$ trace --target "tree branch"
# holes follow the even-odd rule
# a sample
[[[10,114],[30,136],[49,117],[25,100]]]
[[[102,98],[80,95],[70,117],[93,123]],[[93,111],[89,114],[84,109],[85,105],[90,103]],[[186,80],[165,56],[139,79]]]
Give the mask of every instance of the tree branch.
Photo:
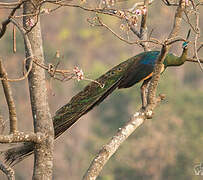
[[[16,132],[16,133],[8,135],[0,135],[0,143],[12,143],[27,142],[31,142],[40,143],[44,141],[47,137],[44,134],[40,133],[30,133],[20,132]]]
[[[199,62],[197,59],[191,58],[187,58],[186,61],[196,63],[200,63],[198,62],[203,63],[203,59],[199,59]]]
[[[147,112],[145,113],[140,110],[139,112],[135,113],[127,123],[121,128],[118,131],[107,144],[104,145],[91,163],[90,166],[83,177],[83,180],[95,180],[100,173],[102,169],[107,162],[110,158],[116,151],[123,142],[139,127],[141,126],[148,117],[149,114],[151,116],[152,111]]]
[[[140,39],[143,40],[147,40],[148,31],[147,28],[147,20],[148,10],[149,0],[144,0],[144,7],[143,7],[145,10],[143,14],[142,15],[140,30]],[[148,44],[149,43],[144,42],[146,43],[141,43],[141,44],[144,49],[144,51],[149,51]]]
[[[199,48],[198,50],[197,46],[197,42],[200,35],[200,33],[199,20],[200,16],[198,11],[198,7],[195,7],[195,12],[196,20],[195,29],[196,31],[194,45],[194,56],[197,60],[200,68],[203,72],[203,67],[201,63],[200,62],[198,55]],[[201,50],[201,45],[200,48]]]
[[[16,109],[12,93],[11,88],[7,80],[5,79],[7,79],[7,75],[2,63],[1,59],[0,62],[0,77],[3,77],[2,84],[4,92],[8,107],[9,111],[10,127],[10,133],[15,133],[17,130],[17,116]]]
[[[169,50],[171,45],[166,45],[166,44],[168,40],[167,39],[165,43],[163,46],[160,54],[156,62],[155,68],[154,69],[152,78],[148,91],[148,104],[147,108],[150,109],[154,109],[157,103],[156,95],[156,91],[158,84],[158,83],[160,76],[161,71],[165,57]],[[169,35],[168,39],[172,39],[176,37],[180,29],[182,18],[182,14],[185,8],[185,0],[180,0],[179,3],[179,5],[176,11],[175,16],[173,27],[170,34]]]
[[[12,79],[5,77],[0,77],[1,82],[2,81],[13,82],[21,81],[27,78],[32,68],[33,60],[31,57],[29,57],[25,59],[23,63],[23,69],[25,65],[27,60],[30,60],[29,66],[27,71],[22,77],[16,78],[12,78]]]
[[[86,20],[91,24],[89,25],[95,26],[99,26],[104,27],[108,30],[116,37],[120,40],[128,44],[133,45],[139,45],[143,47],[143,44],[147,43],[151,43],[159,45],[162,45],[162,41],[161,43],[158,39],[152,38],[148,40],[146,39],[147,40],[142,39],[144,40],[130,41],[125,39],[112,30],[109,26],[103,23],[100,17],[96,16],[94,19],[94,21],[96,20],[95,24],[93,21],[92,23],[90,19]],[[180,41],[178,40],[180,39],[176,40],[176,41]]]

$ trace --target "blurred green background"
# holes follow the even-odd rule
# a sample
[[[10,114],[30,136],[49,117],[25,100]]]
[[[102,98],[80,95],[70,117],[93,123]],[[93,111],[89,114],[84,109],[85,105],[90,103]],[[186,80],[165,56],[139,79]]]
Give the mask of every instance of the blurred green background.
[[[98,179],[101,180],[160,180],[164,179],[173,180],[192,180],[201,179],[200,175],[195,177],[194,166],[203,161],[203,130],[203,76],[198,64],[186,62],[183,66],[176,68],[169,68],[164,73],[161,78],[158,91],[165,94],[167,98],[156,109],[153,119],[149,120],[132,135],[128,139],[119,149],[106,165]],[[140,47],[127,44],[115,38],[110,32],[103,28],[97,27],[90,27],[86,19],[95,15],[92,13],[73,8],[62,8],[49,15],[42,16],[41,20],[45,59],[47,63],[56,63],[54,56],[58,49],[62,57],[59,67],[72,70],[76,65],[83,69],[86,77],[94,79],[107,71],[108,69],[134,55],[143,51]],[[132,88],[123,90],[117,90],[100,105],[91,112],[84,116],[67,132],[55,142],[54,162],[54,179],[59,180],[79,180],[83,176],[91,161],[102,145],[106,143],[140,106],[140,84]],[[17,31],[17,53],[13,54],[12,49],[12,26],[10,25],[7,32],[0,42],[0,56],[3,60],[8,72],[10,78],[14,77],[18,77],[22,75],[22,63],[24,56],[24,47],[21,35]],[[152,37],[158,38],[162,40],[166,38],[171,30],[175,8],[173,7],[165,7],[161,1],[155,1],[150,7],[149,13],[148,26],[149,31],[153,30]],[[56,110],[68,102],[70,98],[82,89],[88,82],[84,81],[78,82],[75,80],[63,83],[55,80],[51,80],[47,75],[47,83],[50,106],[53,115]],[[28,131],[33,129],[28,89],[26,80],[12,83],[12,88],[17,108],[20,130]],[[17,180],[22,180],[31,179],[33,163],[33,158],[32,156],[15,166]],[[119,28],[122,22],[118,19],[102,15],[103,20],[118,33],[127,39],[127,35]],[[8,121],[8,112],[2,89],[0,87],[0,110],[3,115],[4,120]],[[118,3],[118,7],[126,8],[131,7],[135,1],[125,1]],[[181,43],[176,43],[171,49],[172,53],[181,54]],[[185,37],[189,28],[187,24],[183,22],[181,31],[181,35]],[[4,20],[8,14],[7,10],[0,10],[0,21]],[[200,20],[200,29],[203,29],[203,12]],[[7,178],[0,172],[0,179],[3,180]],[[136,40],[136,37],[129,33],[131,40]],[[92,6],[95,4],[89,1],[87,5]],[[152,50],[159,48],[151,46]],[[200,57],[203,57],[203,52],[200,52]],[[0,146],[5,149],[5,144]],[[200,12],[203,10],[202,6]]]

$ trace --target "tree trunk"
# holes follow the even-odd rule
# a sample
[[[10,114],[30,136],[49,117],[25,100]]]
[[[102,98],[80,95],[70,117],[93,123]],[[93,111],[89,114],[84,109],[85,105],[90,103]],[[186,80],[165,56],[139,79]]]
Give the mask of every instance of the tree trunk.
[[[52,179],[53,157],[53,148],[54,136],[53,125],[49,107],[47,97],[47,92],[44,69],[40,68],[40,67],[33,63],[32,69],[28,77],[29,85],[30,96],[32,111],[34,125],[34,129],[35,133],[40,132],[46,134],[47,136],[46,140],[39,144],[35,144],[35,156],[34,165],[33,180],[47,180]],[[31,53],[26,42],[25,47],[26,58],[33,56],[37,59],[39,63],[44,63],[44,59],[42,42],[40,22],[40,16],[37,21],[36,18],[31,16],[24,16],[23,25],[25,29],[31,29],[31,25],[28,23],[33,19],[37,23],[32,30],[28,33],[28,37],[30,41],[31,47]],[[33,5],[28,1],[24,6],[24,15],[37,12]],[[35,8],[38,6],[36,4]]]

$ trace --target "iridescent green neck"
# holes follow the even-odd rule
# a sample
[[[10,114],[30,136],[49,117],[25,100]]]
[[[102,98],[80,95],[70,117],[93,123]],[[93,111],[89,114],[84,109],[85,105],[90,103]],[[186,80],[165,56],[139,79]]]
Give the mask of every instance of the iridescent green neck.
[[[165,59],[163,65],[164,63],[165,67],[170,66],[179,66],[183,64],[184,64],[185,60],[186,62],[187,57],[187,53],[188,49],[186,48],[184,48],[181,56],[180,57],[176,56],[175,55],[171,53],[167,54],[166,58]]]

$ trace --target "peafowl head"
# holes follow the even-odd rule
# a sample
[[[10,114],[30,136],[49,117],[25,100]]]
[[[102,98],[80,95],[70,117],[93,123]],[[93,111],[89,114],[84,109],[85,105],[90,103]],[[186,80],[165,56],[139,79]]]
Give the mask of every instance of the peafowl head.
[[[184,41],[186,42],[183,42],[182,46],[183,50],[188,48],[189,41]]]

